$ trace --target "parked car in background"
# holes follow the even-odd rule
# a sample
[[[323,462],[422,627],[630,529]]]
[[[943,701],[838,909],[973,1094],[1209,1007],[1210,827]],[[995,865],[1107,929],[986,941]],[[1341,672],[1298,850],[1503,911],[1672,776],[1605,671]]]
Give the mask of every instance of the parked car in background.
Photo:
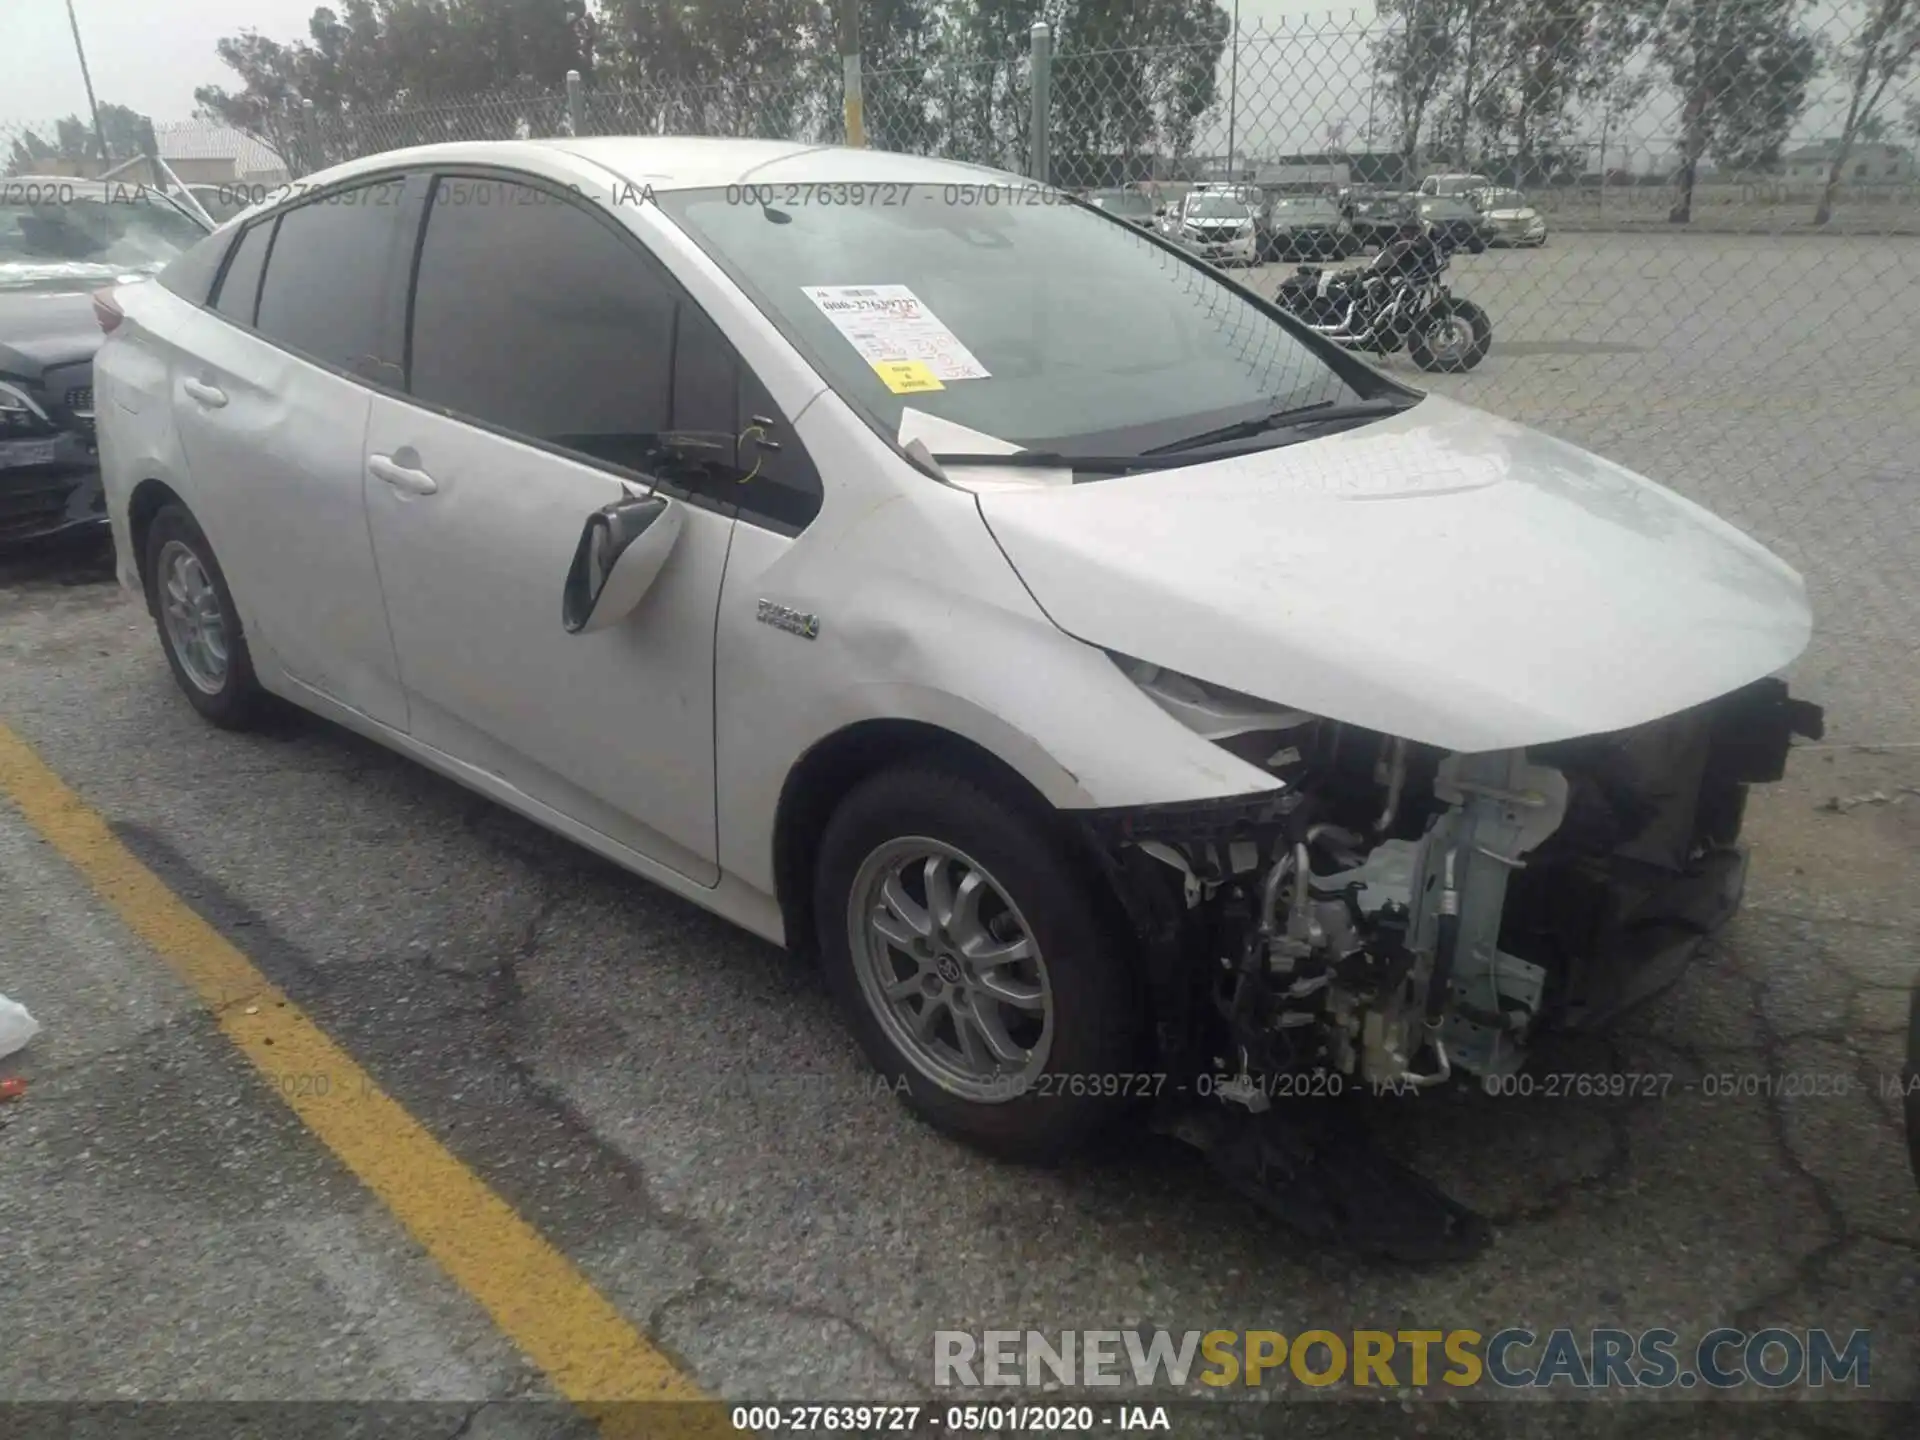
[[[1352,186],[1341,194],[1342,209],[1363,247],[1376,247],[1388,242],[1410,216],[1417,214],[1417,197],[1411,193],[1387,186]]]
[[[1492,225],[1465,196],[1422,197],[1417,203],[1417,216],[1427,228],[1445,241],[1449,248],[1477,254],[1489,248]]]
[[[1126,189],[1093,190],[1087,198],[1090,204],[1141,228],[1155,229],[1156,207],[1152,199],[1142,192]]]
[[[107,523],[96,451],[92,359],[104,336],[91,296],[100,287],[145,278],[169,264],[207,235],[207,226],[158,191],[136,183],[33,176],[0,177],[0,547]]]
[[[1473,192],[1470,201],[1480,213],[1488,228],[1488,244],[1498,246],[1541,246],[1547,242],[1548,229],[1545,219],[1519,190],[1505,188],[1494,188]]]
[[[1495,183],[1490,176],[1474,172],[1456,172],[1429,175],[1422,180],[1417,190],[1420,197],[1465,197],[1475,191],[1494,187]]]
[[[1251,265],[1258,262],[1257,215],[1251,206],[1234,196],[1207,190],[1192,192],[1163,222],[1164,233],[1203,259],[1217,263]]]
[[[1263,261],[1285,259],[1340,260],[1362,252],[1364,246],[1336,197],[1313,195],[1282,195],[1270,200],[1258,220],[1260,257]]]
[[[1491,1236],[1365,1141],[1359,1107],[1305,1106],[1338,1134],[1302,1149],[1302,1106],[1266,1096],[1493,1083],[1554,1028],[1595,1026],[1670,982],[1740,903],[1746,787],[1780,778],[1793,733],[1818,736],[1820,714],[1770,678],[1805,651],[1812,624],[1802,577],[1755,541],[1668,490],[1561,440],[1392,379],[1218,274],[1070,204],[1018,205],[1025,177],[913,155],[762,140],[605,137],[425,146],[341,164],[102,301],[101,448],[122,585],[144,599],[184,701],[212,724],[244,728],[278,695],[411,758],[766,939],[816,957],[871,1062],[928,1121],[1001,1154],[1053,1159],[1149,1098],[1195,1123],[1169,1127],[1315,1232],[1433,1256]],[[1190,220],[1252,229],[1245,205],[1203,195]],[[1512,1194],[1538,1193],[1511,1154],[1472,1156]],[[884,204],[779,204],[789,191],[881,193]],[[1331,1157],[1307,1191],[1288,1179],[1305,1155]],[[1168,1084],[1116,1090],[1085,1077],[1152,1075]]]
[[[1257,211],[1262,205],[1266,197],[1265,191],[1259,186],[1243,182],[1213,181],[1200,184],[1191,191],[1189,195],[1217,195],[1239,200]]]

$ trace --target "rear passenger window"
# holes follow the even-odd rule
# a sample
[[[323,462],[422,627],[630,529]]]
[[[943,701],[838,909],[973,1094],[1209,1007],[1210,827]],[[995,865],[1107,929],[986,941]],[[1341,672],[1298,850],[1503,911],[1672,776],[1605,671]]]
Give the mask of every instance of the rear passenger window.
[[[248,226],[235,248],[215,293],[214,309],[227,317],[250,327],[254,324],[261,279],[273,230],[273,222],[269,220]]]
[[[333,192],[282,213],[270,248],[255,323],[261,334],[311,358],[365,378],[383,378],[398,371],[404,347],[404,319],[395,283],[405,259],[404,218],[415,212],[402,204],[403,182],[396,179]]]

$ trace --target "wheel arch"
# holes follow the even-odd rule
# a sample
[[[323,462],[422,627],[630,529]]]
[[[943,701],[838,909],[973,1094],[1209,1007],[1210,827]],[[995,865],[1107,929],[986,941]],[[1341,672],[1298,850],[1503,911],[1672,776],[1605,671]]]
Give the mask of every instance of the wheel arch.
[[[811,959],[817,954],[813,876],[819,839],[842,797],[867,778],[886,769],[917,763],[954,772],[973,782],[1047,831],[1095,886],[1099,903],[1117,918],[1122,912],[1110,886],[1100,877],[1085,837],[1030,779],[979,742],[929,721],[895,717],[857,720],[820,739],[792,766],[782,786],[775,813],[772,838],[775,893],[789,950]]]
[[[133,562],[140,582],[142,597],[151,597],[150,578],[148,571],[147,542],[154,518],[168,503],[174,503],[191,512],[183,498],[165,481],[151,476],[140,481],[134,488],[129,498],[127,510],[128,530]]]

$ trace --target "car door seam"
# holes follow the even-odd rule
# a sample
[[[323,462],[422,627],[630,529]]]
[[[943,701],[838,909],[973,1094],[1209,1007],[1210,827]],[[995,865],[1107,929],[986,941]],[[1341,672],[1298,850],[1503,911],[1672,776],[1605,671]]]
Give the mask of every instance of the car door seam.
[[[710,697],[709,723],[712,775],[711,798],[713,807],[715,887],[724,882],[726,871],[721,858],[724,852],[719,791],[720,774],[718,748],[719,718],[719,671],[721,619],[726,596],[732,549],[739,522],[738,513],[728,528],[726,548],[722,560],[713,613],[709,655],[710,671],[709,675]]]

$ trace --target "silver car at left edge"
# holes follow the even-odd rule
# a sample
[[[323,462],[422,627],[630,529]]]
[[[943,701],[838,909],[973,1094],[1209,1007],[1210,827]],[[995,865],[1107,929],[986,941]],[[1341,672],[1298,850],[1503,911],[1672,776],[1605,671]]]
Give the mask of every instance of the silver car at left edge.
[[[122,584],[144,599],[181,693],[210,722],[236,728],[287,701],[369,736],[773,942],[818,958],[869,1058],[927,1121],[1003,1156],[1051,1160],[1127,1113],[1200,1146],[1226,1183],[1305,1236],[1407,1259],[1470,1254],[1488,1241],[1487,1223],[1376,1146],[1364,1094],[1414,1094],[1512,1074],[1547,1030],[1600,1025],[1667,986],[1740,903],[1744,801],[1823,720],[1779,678],[1811,636],[1801,577],[1756,542],[1665,488],[1555,439],[1400,382],[1315,335],[1176,241],[1011,174],[929,158],[741,139],[597,138],[432,146],[352,161],[234,218],[157,280],[118,287],[98,368],[101,455]]]

